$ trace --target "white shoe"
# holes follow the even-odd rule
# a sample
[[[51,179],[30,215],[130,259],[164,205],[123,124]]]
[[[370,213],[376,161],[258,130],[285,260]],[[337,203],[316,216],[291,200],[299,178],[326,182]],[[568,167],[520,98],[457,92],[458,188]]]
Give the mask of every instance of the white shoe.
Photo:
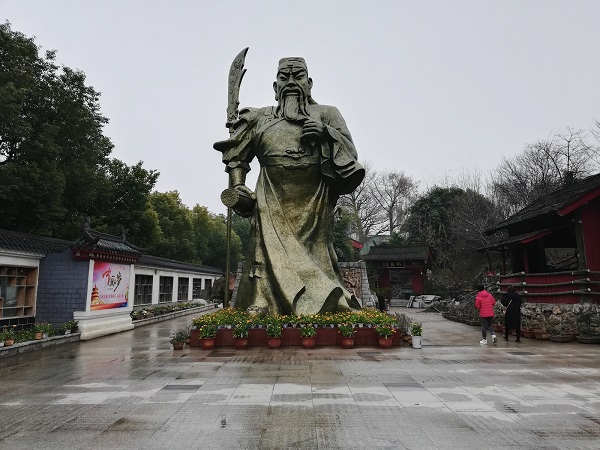
[[[480,342],[480,344],[487,345],[487,339],[482,339]]]
[[[493,343],[496,343],[497,342],[497,338],[495,334],[493,335],[492,336]]]

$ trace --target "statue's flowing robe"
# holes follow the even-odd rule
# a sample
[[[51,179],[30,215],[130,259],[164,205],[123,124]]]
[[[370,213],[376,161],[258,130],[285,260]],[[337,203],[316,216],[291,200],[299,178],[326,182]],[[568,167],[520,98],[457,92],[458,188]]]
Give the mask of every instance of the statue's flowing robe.
[[[333,215],[338,196],[352,192],[364,178],[364,170],[357,160],[357,154],[344,120],[336,108],[323,105],[308,105],[309,115],[327,126],[326,140],[318,143],[301,141],[302,125],[275,116],[273,107],[242,110],[229,140],[214,143],[214,148],[223,152],[223,161],[229,170],[240,166],[249,171],[251,161],[256,157],[261,165],[255,191],[256,201],[252,217],[251,239],[235,301],[235,307],[246,308],[254,304],[264,312],[286,314],[311,314],[329,311],[360,309],[360,305],[356,298],[344,288],[337,267],[337,260],[332,241]]]

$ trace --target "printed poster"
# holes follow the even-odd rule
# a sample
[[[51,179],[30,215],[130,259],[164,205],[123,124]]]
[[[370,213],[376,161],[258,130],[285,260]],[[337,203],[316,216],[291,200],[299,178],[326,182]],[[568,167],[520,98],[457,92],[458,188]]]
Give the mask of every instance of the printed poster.
[[[130,265],[126,264],[98,261],[94,261],[93,278],[93,287],[92,289],[90,311],[117,308],[123,308],[128,306],[128,302],[130,271]]]

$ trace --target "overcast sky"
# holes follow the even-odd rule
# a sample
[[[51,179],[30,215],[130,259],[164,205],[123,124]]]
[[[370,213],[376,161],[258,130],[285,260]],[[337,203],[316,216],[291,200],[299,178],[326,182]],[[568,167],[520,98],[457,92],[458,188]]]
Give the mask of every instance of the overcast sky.
[[[241,106],[264,106],[274,104],[273,83],[279,58],[287,56],[305,56],[316,102],[338,106],[352,133],[361,161],[368,161],[375,170],[400,170],[420,183],[422,189],[443,178],[476,168],[485,174],[497,167],[503,156],[511,157],[521,152],[526,144],[548,137],[564,127],[589,130],[600,116],[600,1],[503,0],[403,1],[284,1],[51,0],[0,0],[0,17],[12,23],[12,29],[34,37],[43,50],[56,49],[58,63],[86,72],[88,84],[101,93],[101,111],[111,121],[104,130],[115,146],[112,156],[132,165],[142,160],[146,169],[159,170],[158,191],[178,190],[185,205],[201,204],[213,212],[225,212],[218,197],[227,184],[220,153],[212,149],[212,143],[226,138],[227,77],[232,58],[245,47],[249,47],[240,97]],[[253,166],[251,186],[256,178],[257,166]]]

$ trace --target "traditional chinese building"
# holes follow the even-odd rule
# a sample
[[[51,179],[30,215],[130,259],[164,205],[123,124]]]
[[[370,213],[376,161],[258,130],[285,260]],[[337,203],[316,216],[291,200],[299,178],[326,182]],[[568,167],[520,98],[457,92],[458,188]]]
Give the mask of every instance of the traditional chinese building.
[[[371,265],[376,276],[379,288],[391,288],[391,298],[407,298],[412,295],[423,295],[425,291],[426,272],[431,260],[431,254],[429,246],[421,244],[416,245],[393,246],[386,244],[381,245],[372,245],[364,258]]]
[[[600,173],[573,183],[539,198],[486,233],[491,234],[502,232],[506,234],[505,238],[494,244],[479,250],[484,251],[495,251],[502,253],[503,267],[499,285],[502,290],[512,284],[525,296],[528,302],[549,303],[572,303],[588,302],[597,303],[600,298]]]
[[[24,328],[36,322],[47,321],[57,326],[72,319],[78,320],[82,339],[87,339],[133,328],[130,315],[134,307],[154,305],[209,298],[213,283],[224,274],[220,269],[151,256],[146,254],[123,237],[104,234],[85,227],[81,235],[75,242],[0,230],[0,325],[16,325]]]

